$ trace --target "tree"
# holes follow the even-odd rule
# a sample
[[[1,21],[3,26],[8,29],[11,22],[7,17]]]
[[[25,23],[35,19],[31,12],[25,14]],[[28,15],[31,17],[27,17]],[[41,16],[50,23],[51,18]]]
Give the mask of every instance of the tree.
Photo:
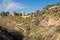
[[[5,12],[3,11],[1,15],[2,17],[7,16],[9,16],[9,12]]]
[[[7,15],[5,16],[9,16],[9,12],[4,13]]]
[[[44,9],[48,10],[49,8],[55,5],[55,4],[51,5],[47,5]]]
[[[60,5],[60,3],[55,4],[58,5]]]
[[[41,11],[37,10],[35,15],[37,16],[41,13],[39,12]]]
[[[30,13],[27,14],[30,15]]]

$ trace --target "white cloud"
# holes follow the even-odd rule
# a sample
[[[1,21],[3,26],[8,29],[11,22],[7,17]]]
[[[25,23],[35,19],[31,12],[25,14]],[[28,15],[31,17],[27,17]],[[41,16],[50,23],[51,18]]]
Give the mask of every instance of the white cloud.
[[[11,3],[10,2],[6,8],[6,11],[10,9],[14,10],[17,9],[24,9],[26,7],[24,7],[18,3],[12,2]]]
[[[14,2],[11,0],[3,0],[3,1],[0,5],[0,9],[4,11],[14,10],[19,9],[24,9],[25,8],[22,4]]]

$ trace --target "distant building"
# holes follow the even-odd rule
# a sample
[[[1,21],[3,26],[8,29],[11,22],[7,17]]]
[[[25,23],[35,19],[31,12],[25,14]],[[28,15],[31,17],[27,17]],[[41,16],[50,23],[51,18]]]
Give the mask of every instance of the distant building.
[[[13,11],[11,15],[11,16],[15,16],[15,12]]]
[[[3,17],[1,16],[0,16],[1,19]]]
[[[26,13],[22,12],[18,15],[23,16],[25,16],[25,14]]]
[[[17,13],[13,11],[11,15],[12,16],[25,16],[25,13],[24,12],[18,13]]]
[[[26,15],[24,14],[26,13],[22,12],[22,16]]]
[[[34,13],[32,13],[31,16],[34,17]]]
[[[13,11],[11,15],[12,16],[19,16],[20,14]]]

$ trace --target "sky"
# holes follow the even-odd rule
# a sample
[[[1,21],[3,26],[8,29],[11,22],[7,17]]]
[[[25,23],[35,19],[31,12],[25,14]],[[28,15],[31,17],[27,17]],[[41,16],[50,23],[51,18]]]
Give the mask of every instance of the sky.
[[[11,11],[20,12],[25,12],[26,14],[34,12],[36,12],[36,10],[44,10],[42,9],[46,7],[46,5],[53,4],[60,3],[60,0],[0,0],[0,12],[4,11],[7,12],[5,11],[13,12]]]

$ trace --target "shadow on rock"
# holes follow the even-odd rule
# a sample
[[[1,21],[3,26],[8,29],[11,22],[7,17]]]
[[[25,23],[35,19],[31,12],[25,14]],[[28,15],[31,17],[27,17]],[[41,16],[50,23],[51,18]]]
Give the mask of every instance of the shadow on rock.
[[[0,26],[0,40],[23,40],[24,36],[24,35],[18,32],[8,32],[6,28],[5,30],[5,28]]]

